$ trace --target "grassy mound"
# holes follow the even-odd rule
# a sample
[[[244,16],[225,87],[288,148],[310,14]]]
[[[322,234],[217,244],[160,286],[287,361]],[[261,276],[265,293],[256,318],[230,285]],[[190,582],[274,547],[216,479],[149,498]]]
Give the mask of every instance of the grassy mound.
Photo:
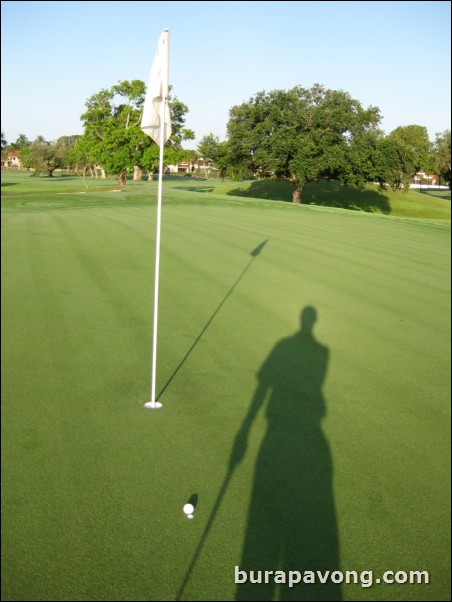
[[[386,190],[382,191],[376,185],[369,185],[362,189],[349,187],[333,181],[322,181],[318,183],[310,183],[303,188],[302,199],[302,204],[342,208],[394,216],[411,217],[430,219],[450,219],[450,191],[445,190],[437,191],[419,190],[411,189],[405,192]],[[235,182],[210,187],[210,191],[221,194],[292,202],[292,195],[293,187],[289,182],[270,180]]]

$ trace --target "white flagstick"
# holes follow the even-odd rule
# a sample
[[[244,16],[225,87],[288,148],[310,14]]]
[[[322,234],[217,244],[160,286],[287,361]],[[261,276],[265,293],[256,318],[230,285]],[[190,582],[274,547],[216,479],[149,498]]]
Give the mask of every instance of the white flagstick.
[[[167,139],[171,134],[171,122],[169,114],[167,116],[168,90],[169,33],[166,29],[160,38],[156,55],[151,71],[150,83],[145,101],[141,126],[144,132],[151,136],[159,145],[159,174],[157,208],[156,246],[155,261],[154,308],[153,335],[151,383],[151,400],[144,404],[145,408],[154,409],[161,408],[162,404],[156,400],[156,375],[157,353],[158,311],[159,281],[160,249],[161,214],[163,178],[163,148]],[[160,103],[160,117],[155,110],[155,100]],[[155,131],[158,120],[160,127],[158,142]]]
[[[156,401],[156,372],[157,350],[158,314],[159,286],[160,247],[161,225],[161,212],[162,196],[163,174],[163,149],[165,141],[165,115],[167,99],[165,96],[161,102],[160,138],[159,161],[159,175],[158,188],[157,211],[156,243],[155,262],[154,304],[153,338],[152,359],[151,384],[151,401],[144,404],[147,409],[157,409],[162,407],[162,403]]]

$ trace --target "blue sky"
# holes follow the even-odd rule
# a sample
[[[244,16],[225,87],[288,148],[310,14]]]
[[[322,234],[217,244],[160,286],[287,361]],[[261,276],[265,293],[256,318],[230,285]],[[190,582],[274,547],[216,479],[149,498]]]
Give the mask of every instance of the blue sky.
[[[83,133],[80,115],[89,96],[122,80],[140,79],[147,82],[158,39],[165,26],[170,30],[170,79],[174,94],[190,108],[185,126],[194,130],[197,139],[184,146],[194,149],[202,137],[211,132],[225,140],[229,109],[263,90],[289,89],[296,85],[309,87],[318,82],[328,88],[345,90],[365,106],[379,106],[383,118],[380,126],[387,134],[398,126],[414,124],[426,126],[430,136],[450,128],[451,2],[296,2],[207,2],[186,2],[6,1],[1,3],[2,129],[8,142],[13,142],[21,132],[31,140],[40,134],[50,141],[64,135]]]

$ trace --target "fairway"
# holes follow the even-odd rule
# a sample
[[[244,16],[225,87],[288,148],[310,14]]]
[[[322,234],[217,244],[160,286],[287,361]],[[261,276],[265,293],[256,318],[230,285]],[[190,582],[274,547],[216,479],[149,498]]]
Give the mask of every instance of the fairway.
[[[114,192],[114,181],[84,184],[77,178],[30,178],[2,173],[2,600],[450,600],[450,221],[392,217],[196,191],[196,182],[167,181],[163,194],[157,389],[164,407],[157,411],[144,410],[150,389],[156,197],[156,183],[129,183],[123,192]],[[234,566],[253,570],[372,571],[377,579],[386,571],[429,571],[430,584],[362,584],[234,585]],[[181,509],[195,499],[194,520],[188,520]]]

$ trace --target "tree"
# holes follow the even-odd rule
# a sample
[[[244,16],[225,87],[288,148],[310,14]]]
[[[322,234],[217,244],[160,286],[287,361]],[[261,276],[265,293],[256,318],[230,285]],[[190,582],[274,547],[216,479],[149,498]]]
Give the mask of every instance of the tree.
[[[400,138],[393,136],[389,136],[379,139],[377,145],[374,155],[375,174],[372,180],[378,182],[381,188],[385,188],[389,185],[393,190],[397,189],[408,190],[411,178],[416,172],[414,167],[415,157],[413,150],[408,147]]]
[[[86,141],[83,136],[77,136],[71,149],[70,154],[68,159],[71,166],[77,174],[82,175],[86,173],[87,169],[91,169],[93,163],[92,159],[89,154],[89,150],[86,145]]]
[[[374,175],[370,179],[379,183],[382,188],[389,186],[394,189],[408,190],[413,177],[419,170],[430,171],[433,167],[432,145],[425,127],[416,125],[399,126],[387,136],[378,138],[375,148],[374,159]]]
[[[30,145],[31,144],[26,135],[23,134],[19,134],[19,135],[15,142],[11,144],[12,149],[16,150],[20,150]]]
[[[216,164],[219,170],[219,175],[222,180],[227,176],[229,176],[233,179],[240,179],[241,173],[240,164],[236,170],[234,164],[234,158],[231,149],[231,147],[228,141],[223,141],[219,143],[218,148],[216,160]]]
[[[197,149],[201,156],[212,161],[216,161],[218,156],[219,142],[219,137],[211,133],[202,138],[198,145]]]
[[[76,137],[67,136],[61,137],[55,142],[48,142],[42,136],[38,136],[32,144],[21,149],[20,154],[21,163],[24,167],[34,169],[34,175],[37,176],[46,171],[47,175],[51,177],[56,169],[67,166],[71,151],[74,145]]]
[[[213,135],[215,134],[210,133],[202,138],[199,144],[197,149],[204,162],[205,175],[207,178],[207,165],[209,160],[215,163],[217,162],[219,154],[219,148],[220,144],[218,136]]]
[[[231,143],[228,141],[219,142],[219,137],[210,132],[209,134],[203,137],[197,147],[198,154],[206,160],[212,160],[218,169],[220,178],[224,179],[227,175],[234,179],[239,179],[242,175],[246,177],[250,175],[249,168],[240,156],[236,157],[233,152]]]
[[[228,140],[234,167],[258,175],[269,175],[292,182],[294,186],[293,202],[300,203],[303,186],[308,182],[323,179],[336,179],[348,184],[359,185],[367,180],[372,166],[370,158],[362,154],[369,152],[369,135],[374,142],[380,117],[378,107],[364,108],[346,92],[326,89],[317,83],[312,89],[297,87],[287,91],[276,90],[269,93],[260,92],[247,102],[231,109],[228,125]]]
[[[443,180],[447,182],[451,189],[451,134],[450,130],[447,130],[442,133],[437,133],[436,136],[434,146],[434,169]]]
[[[56,143],[56,151],[59,156],[62,166],[69,170],[72,169],[76,169],[77,165],[77,156],[74,152],[77,142],[81,139],[81,135],[72,135],[68,136],[63,136],[59,138]]]
[[[406,164],[408,167],[408,161],[412,164],[410,176],[411,178],[420,170],[428,172],[432,169],[432,144],[429,139],[427,128],[423,126],[415,125],[399,126],[389,134],[388,138],[397,140],[405,150]]]
[[[104,89],[90,97],[86,103],[87,111],[81,116],[85,126],[82,145],[85,153],[90,159],[102,166],[108,172],[117,174],[119,185],[125,185],[127,173],[135,169],[140,168],[152,173],[158,160],[158,152],[150,149],[158,146],[141,130],[140,126],[145,93],[145,84],[139,80],[119,82],[108,90]],[[175,98],[169,104],[172,121],[172,135],[167,145],[179,149],[181,140],[187,137],[194,137],[193,132],[184,129],[185,115],[188,110],[186,106]]]
[[[7,145],[8,144],[4,133],[2,130],[1,135],[1,149],[3,150]]]
[[[130,134],[138,135],[138,119],[139,107],[143,103],[145,86],[138,80],[119,82],[108,90],[104,89],[89,98],[86,103],[87,111],[80,117],[84,121],[85,129],[82,141],[79,145],[88,160],[101,165],[108,171],[117,174],[119,183],[124,186],[128,170],[133,168],[133,148],[129,148],[131,144]]]
[[[48,146],[51,144],[45,140],[42,136],[38,136],[32,144],[21,149],[20,154],[20,160],[23,167],[34,170],[33,175],[38,177],[45,167],[49,151]]]
[[[172,125],[172,134],[168,142],[168,146],[172,146],[177,148],[177,150],[181,150],[182,141],[187,140],[192,140],[196,137],[193,131],[184,127],[185,121],[185,116],[188,112],[188,107],[177,98],[171,96],[172,86],[169,86],[170,96],[169,103]]]

